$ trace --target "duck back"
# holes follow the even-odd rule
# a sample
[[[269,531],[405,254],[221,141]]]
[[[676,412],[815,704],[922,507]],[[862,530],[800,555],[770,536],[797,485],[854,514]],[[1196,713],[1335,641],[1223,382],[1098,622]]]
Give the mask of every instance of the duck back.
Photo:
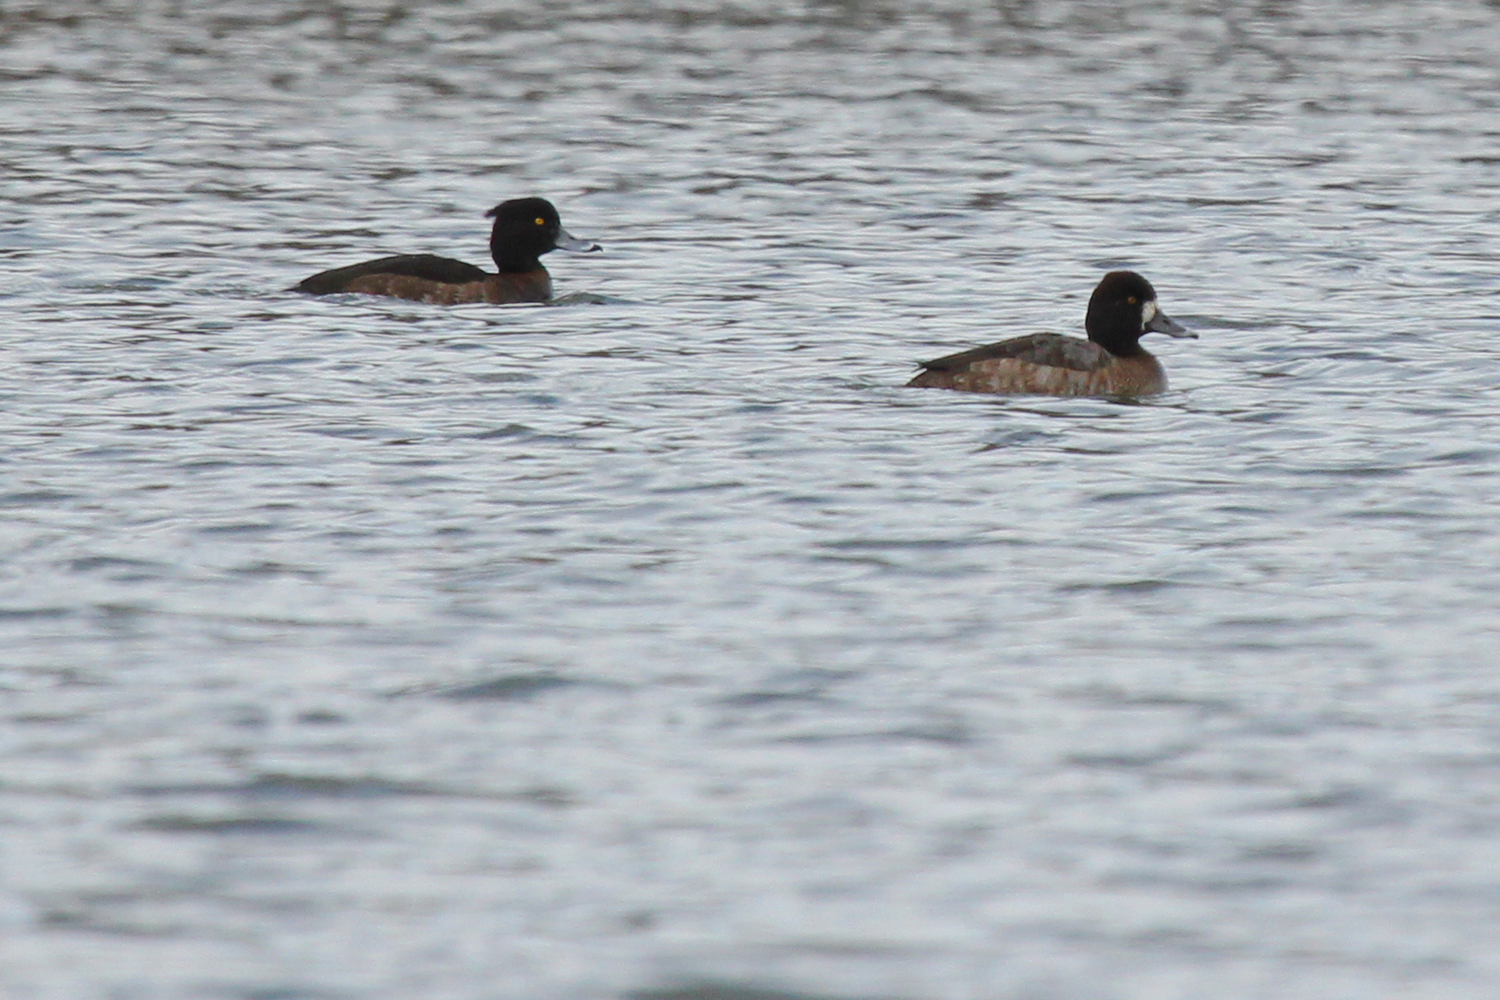
[[[462,284],[485,280],[488,275],[482,269],[458,260],[429,254],[392,256],[325,271],[305,279],[296,287],[296,291],[316,295],[330,294],[362,290],[349,287],[357,280],[377,276],[398,276],[445,284]]]

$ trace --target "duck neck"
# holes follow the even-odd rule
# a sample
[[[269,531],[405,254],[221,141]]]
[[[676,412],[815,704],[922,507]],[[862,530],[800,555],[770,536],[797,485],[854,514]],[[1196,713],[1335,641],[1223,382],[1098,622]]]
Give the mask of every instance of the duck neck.
[[[1150,357],[1149,352],[1140,346],[1140,335],[1121,335],[1107,331],[1097,331],[1089,330],[1088,339],[1096,344],[1113,356],[1123,358],[1145,356]]]
[[[500,273],[521,273],[538,270],[542,267],[538,255],[521,252],[510,251],[498,246],[492,240],[491,247],[491,255]]]

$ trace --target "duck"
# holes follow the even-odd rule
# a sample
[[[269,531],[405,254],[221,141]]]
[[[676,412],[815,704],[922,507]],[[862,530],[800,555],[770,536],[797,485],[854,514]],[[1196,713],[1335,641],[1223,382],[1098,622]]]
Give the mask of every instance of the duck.
[[[1070,396],[1143,396],[1163,393],[1169,388],[1166,373],[1156,358],[1140,346],[1140,338],[1149,331],[1174,337],[1198,339],[1196,334],[1169,317],[1159,305],[1154,287],[1141,275],[1131,271],[1114,271],[1103,276],[1090,297],[1085,320],[1086,339],[1052,333],[1040,333],[1014,338],[920,363],[921,370],[906,387],[942,388],[968,392]]]
[[[540,262],[540,256],[554,250],[584,253],[602,250],[598,244],[574,237],[562,228],[556,208],[545,198],[531,197],[503,201],[484,214],[494,218],[489,247],[498,272],[493,274],[463,261],[429,254],[391,256],[321,272],[302,281],[292,290],[313,295],[363,293],[436,304],[546,302],[552,298],[551,277]]]

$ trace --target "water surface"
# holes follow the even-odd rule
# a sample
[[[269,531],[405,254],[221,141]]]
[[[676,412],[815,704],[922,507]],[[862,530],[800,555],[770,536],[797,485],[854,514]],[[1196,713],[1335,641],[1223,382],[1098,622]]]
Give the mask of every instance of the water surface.
[[[0,8],[0,257],[0,719],[0,994],[29,998],[860,1000],[1483,997],[1500,989],[1500,755],[1497,575],[1500,12],[1492,3],[1125,3],[523,4],[19,3]],[[901,389],[914,360],[1034,329],[1075,332],[1100,271],[1138,268],[1200,341],[1154,340],[1174,390],[1148,402],[1009,399]],[[284,290],[313,271],[391,252],[436,252],[482,262],[489,205],[530,193],[554,199],[570,231],[605,244],[605,255],[547,258],[564,307],[436,307],[370,298],[305,299]]]

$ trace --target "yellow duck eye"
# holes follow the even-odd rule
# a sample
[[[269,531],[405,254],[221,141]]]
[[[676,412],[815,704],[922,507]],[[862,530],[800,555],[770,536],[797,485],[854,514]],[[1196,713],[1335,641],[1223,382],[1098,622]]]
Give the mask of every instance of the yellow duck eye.
[[[1132,295],[1127,298],[1127,302],[1132,305],[1137,304],[1138,300],[1137,297]]]
[[[545,225],[545,219],[539,217],[534,220],[536,225],[541,226]]]

